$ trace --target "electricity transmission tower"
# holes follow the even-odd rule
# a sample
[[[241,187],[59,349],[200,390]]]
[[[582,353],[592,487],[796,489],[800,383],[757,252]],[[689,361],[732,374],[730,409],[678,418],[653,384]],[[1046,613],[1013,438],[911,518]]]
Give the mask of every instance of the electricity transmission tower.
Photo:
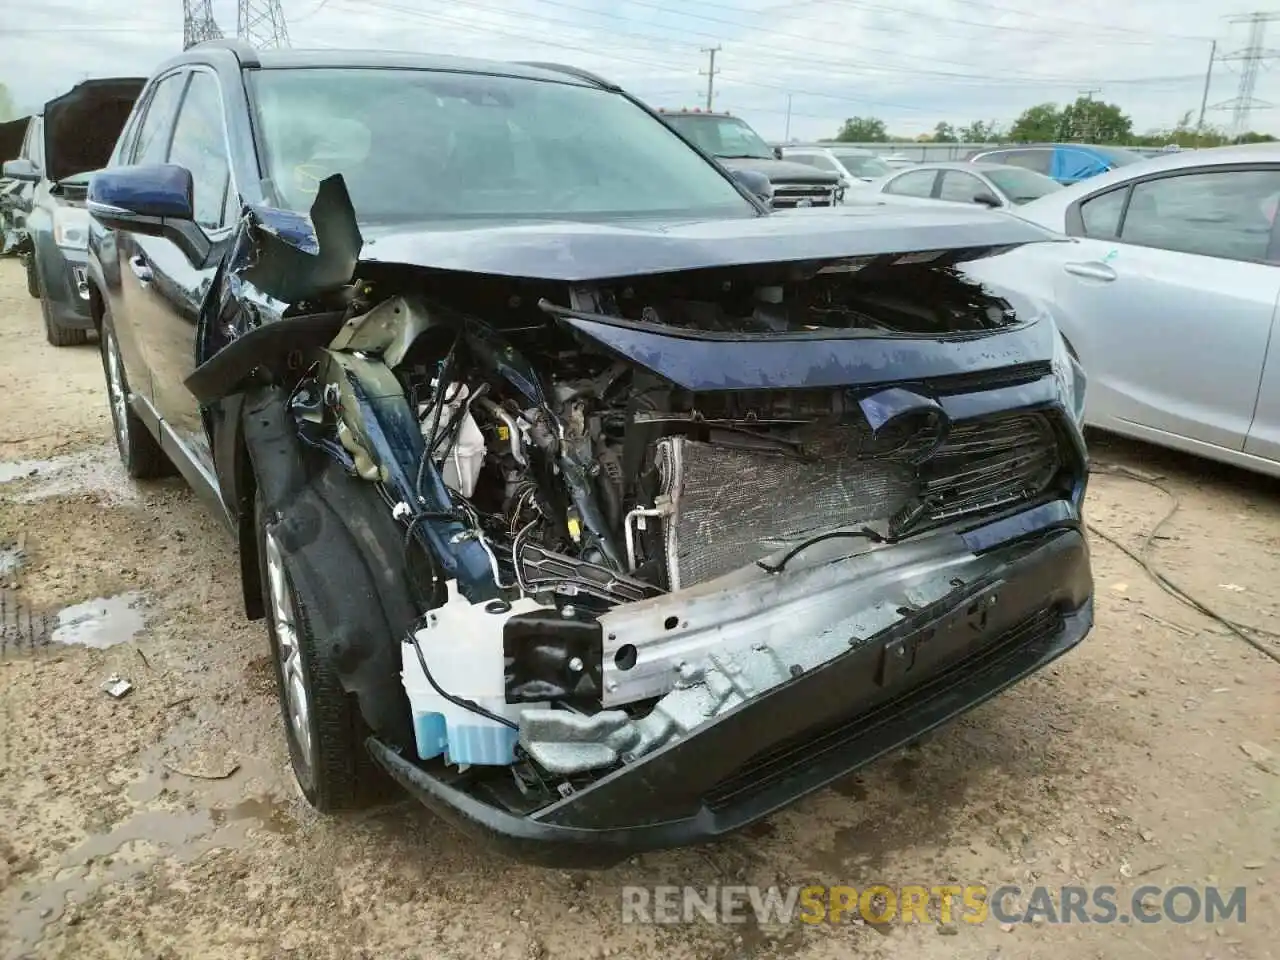
[[[703,48],[702,52],[709,54],[709,63],[707,71],[700,71],[700,74],[707,76],[706,107],[708,111],[712,110],[714,97],[714,79],[721,71],[715,67],[717,53],[721,51],[721,47],[718,45],[712,48]]]
[[[238,0],[237,25],[237,36],[257,48],[290,47],[286,23],[280,0]]]
[[[1256,12],[1229,18],[1231,23],[1249,23],[1249,34],[1246,46],[1240,50],[1218,56],[1219,60],[1227,61],[1236,60],[1242,63],[1241,75],[1236,97],[1211,106],[1215,110],[1232,110],[1231,135],[1235,138],[1248,131],[1251,110],[1273,108],[1274,104],[1254,98],[1258,72],[1263,62],[1280,57],[1280,51],[1263,47],[1267,23],[1280,19],[1279,13]]]
[[[211,7],[211,0],[183,0],[184,30],[183,49],[187,49],[196,44],[207,40],[221,38],[223,35],[214,18]]]

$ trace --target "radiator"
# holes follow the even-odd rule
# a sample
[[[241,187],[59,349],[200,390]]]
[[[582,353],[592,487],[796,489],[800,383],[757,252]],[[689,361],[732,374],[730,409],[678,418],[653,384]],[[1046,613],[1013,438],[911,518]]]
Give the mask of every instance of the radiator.
[[[657,442],[657,457],[672,512],[664,519],[667,573],[672,591],[711,579],[828,531],[883,520],[894,535],[902,535],[962,517],[990,512],[1040,495],[1061,466],[1054,433],[1041,414],[1017,414],[954,425],[946,441],[921,463],[920,450],[933,445],[924,437],[904,437],[889,443],[872,437],[866,425],[850,424],[828,427],[805,442],[803,458],[772,450],[670,437]]]

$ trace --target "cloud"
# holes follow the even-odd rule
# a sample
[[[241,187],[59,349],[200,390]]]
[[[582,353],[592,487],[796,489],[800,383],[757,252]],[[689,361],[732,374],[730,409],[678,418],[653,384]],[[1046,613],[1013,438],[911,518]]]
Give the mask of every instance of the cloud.
[[[913,135],[931,130],[937,121],[1009,120],[1033,103],[1070,101],[1083,92],[1122,105],[1139,130],[1172,125],[1187,111],[1198,112],[1211,40],[1230,54],[1246,44],[1246,26],[1225,19],[1233,10],[1189,0],[1078,0],[1072,7],[1050,8],[1029,0],[493,0],[283,0],[294,47],[369,47],[460,54],[486,58],[556,60],[600,72],[657,106],[701,105],[706,94],[707,47],[718,46],[715,106],[745,117],[768,139],[784,136],[790,104],[790,134],[802,138],[832,135],[848,115],[880,116],[894,132]],[[36,106],[87,76],[145,75],[182,47],[181,0],[124,6],[107,0],[58,0],[25,8],[18,23],[0,35],[0,77],[19,106]],[[1216,63],[1209,104],[1234,98],[1242,64],[1235,59]],[[1280,105],[1280,79],[1263,69],[1254,96]],[[235,0],[213,0],[214,14],[227,34],[235,33]],[[1280,132],[1280,110],[1256,110],[1250,126]],[[1230,111],[1210,111],[1208,122],[1229,124]]]

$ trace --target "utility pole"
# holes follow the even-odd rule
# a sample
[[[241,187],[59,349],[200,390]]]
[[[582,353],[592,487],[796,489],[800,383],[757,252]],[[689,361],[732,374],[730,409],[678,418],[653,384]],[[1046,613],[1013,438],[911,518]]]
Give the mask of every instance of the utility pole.
[[[1207,66],[1201,103],[1196,128],[1197,138],[1202,134],[1208,97],[1210,90],[1214,63],[1216,58],[1217,39],[1211,41],[1211,50]]]
[[[787,98],[786,120],[785,127],[784,142],[790,142],[790,129],[791,119],[792,95],[788,93]]]
[[[222,33],[213,16],[210,0],[183,0],[184,31],[183,44],[184,50],[206,40],[222,38]]]
[[[714,78],[720,71],[717,70],[715,65],[717,53],[721,50],[720,45],[710,48],[702,48],[702,52],[709,54],[709,68],[705,71],[699,73],[707,76],[706,107],[708,111],[712,110],[714,95]]]
[[[1093,116],[1090,109],[1082,119],[1073,117],[1073,128],[1070,132],[1072,137],[1081,137],[1084,143],[1092,142],[1093,136]],[[1087,103],[1092,104],[1093,94],[1102,92],[1098,87],[1078,91],[1084,98]]]
[[[1231,136],[1235,138],[1246,132],[1250,124],[1251,110],[1273,108],[1274,104],[1253,97],[1260,65],[1266,61],[1280,58],[1280,51],[1263,47],[1267,23],[1280,19],[1280,13],[1258,12],[1228,18],[1233,23],[1246,23],[1250,26],[1248,40],[1245,48],[1217,57],[1224,61],[1240,60],[1242,64],[1240,81],[1236,97],[1208,107],[1214,110],[1232,109]]]

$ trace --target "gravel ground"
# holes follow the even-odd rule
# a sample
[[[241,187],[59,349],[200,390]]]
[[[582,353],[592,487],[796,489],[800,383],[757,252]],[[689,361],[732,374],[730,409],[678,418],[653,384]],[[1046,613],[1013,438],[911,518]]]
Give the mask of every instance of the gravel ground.
[[[0,261],[0,580],[8,618],[19,605],[36,618],[99,598],[116,598],[100,623],[81,623],[76,645],[64,625],[45,648],[0,650],[0,957],[151,958],[740,958],[933,957],[1275,958],[1280,952],[1280,669],[1213,620],[1174,600],[1112,544],[1093,538],[1098,625],[1086,643],[1050,668],[932,736],[740,835],[701,849],[646,855],[607,871],[579,873],[528,867],[491,856],[411,802],[398,799],[359,816],[319,817],[302,802],[289,774],[263,626],[241,618],[234,545],[179,480],[136,485],[116,467],[96,345],[55,350],[44,343],[37,302],[26,296],[20,264]],[[947,884],[1114,884],[1124,896],[1136,884],[1246,887],[1246,922],[1124,924],[726,924],[624,925],[619,889],[633,884]],[[1173,504],[1168,493],[1114,469],[1136,469],[1168,490],[1179,506],[1150,547],[1159,568],[1222,615],[1243,623],[1274,627],[1280,605],[1280,496],[1275,482],[1116,440],[1092,438],[1099,471],[1091,482],[1087,517],[1097,528],[1136,550]],[[132,681],[133,691],[116,701],[100,688],[114,674]]]

